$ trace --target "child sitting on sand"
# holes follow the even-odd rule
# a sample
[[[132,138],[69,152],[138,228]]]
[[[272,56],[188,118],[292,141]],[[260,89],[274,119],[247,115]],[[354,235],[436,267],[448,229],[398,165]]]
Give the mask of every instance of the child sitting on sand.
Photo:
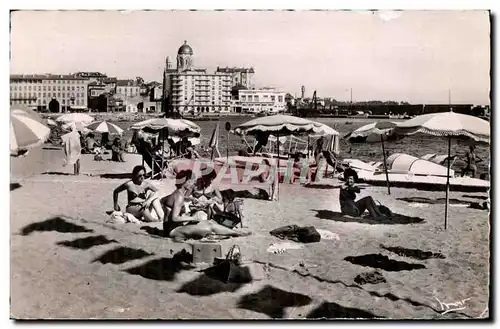
[[[195,181],[192,177],[192,171],[186,170],[178,173],[176,177],[176,189],[173,193],[166,197],[162,198],[161,203],[165,212],[163,225],[165,237],[171,237],[174,241],[179,242],[192,238],[203,238],[211,234],[236,237],[250,235],[250,232],[242,232],[222,226],[211,220],[200,220],[198,216],[187,216],[181,214],[186,197],[190,197],[195,187]]]
[[[366,209],[374,219],[378,221],[383,221],[388,219],[386,215],[381,212],[379,208],[375,203],[372,197],[370,196],[365,197],[355,202],[357,192],[360,193],[360,188],[355,185],[355,176],[349,171],[344,172],[344,178],[346,182],[345,185],[340,186],[340,190],[339,199],[342,214],[354,217],[360,217]]]

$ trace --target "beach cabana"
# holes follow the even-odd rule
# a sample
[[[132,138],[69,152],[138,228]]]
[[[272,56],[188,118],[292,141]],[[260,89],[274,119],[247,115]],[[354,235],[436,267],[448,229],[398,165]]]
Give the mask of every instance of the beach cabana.
[[[390,185],[387,167],[386,153],[385,152],[384,141],[390,140],[390,139],[396,137],[393,133],[393,129],[397,126],[397,122],[386,121],[382,121],[365,125],[355,130],[344,136],[344,138],[348,140],[352,143],[358,143],[362,142],[367,143],[376,143],[380,142],[382,147],[384,170],[386,174],[386,179],[387,183],[388,193],[390,196]]]
[[[399,136],[408,136],[413,135],[417,136],[421,134],[436,136],[438,138],[446,138],[448,142],[446,197],[445,210],[445,229],[447,228],[449,193],[450,186],[449,181],[450,177],[451,155],[451,145],[452,139],[470,140],[474,142],[483,143],[490,143],[490,122],[473,116],[461,114],[450,111],[446,112],[421,115],[398,124],[394,129],[394,133]]]

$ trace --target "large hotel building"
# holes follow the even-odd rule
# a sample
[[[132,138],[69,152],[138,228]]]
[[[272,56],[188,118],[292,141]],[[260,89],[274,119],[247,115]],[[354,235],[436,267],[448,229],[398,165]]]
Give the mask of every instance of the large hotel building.
[[[219,68],[213,73],[208,73],[206,69],[202,68],[195,68],[193,64],[193,49],[186,42],[178,49],[176,66],[174,69],[169,57],[166,60],[166,67],[164,71],[164,93],[168,98],[168,106],[174,111],[182,113],[227,112],[234,111],[231,100],[231,91],[233,86],[237,85],[241,85],[247,88],[251,88],[251,80],[254,72],[253,68]]]
[[[89,80],[86,78],[73,75],[60,75],[47,74],[43,75],[10,75],[10,105],[23,104],[40,111],[61,112],[72,109],[87,109],[87,91]]]

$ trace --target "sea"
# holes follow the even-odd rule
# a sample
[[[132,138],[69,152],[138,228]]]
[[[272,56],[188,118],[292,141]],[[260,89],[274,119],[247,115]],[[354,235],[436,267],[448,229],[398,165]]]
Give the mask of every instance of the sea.
[[[384,143],[385,150],[390,154],[399,153],[404,153],[414,156],[419,157],[429,154],[448,155],[448,139],[432,136],[421,136],[417,137],[409,136],[397,141]],[[246,145],[239,136],[228,134],[225,130],[225,125],[228,121],[233,128],[252,119],[247,117],[222,117],[219,121],[193,121],[201,127],[201,146],[207,146],[211,136],[218,122],[220,123],[219,140],[219,150],[224,157],[228,147],[229,155],[237,154],[238,150],[245,149]],[[352,144],[342,138],[340,140],[340,157],[343,159],[347,158],[358,159],[366,162],[371,161],[383,161],[383,155],[381,143],[360,143]],[[362,118],[308,118],[308,119],[325,124],[337,130],[342,137],[362,126],[374,122],[374,119]],[[490,153],[490,147],[487,145],[476,145],[476,153],[483,161],[477,164],[478,168],[477,179],[481,173],[487,174],[489,179]],[[457,155],[463,158],[468,150],[468,144],[462,141],[452,140],[451,155]],[[124,137],[127,140],[131,139],[132,133],[128,128],[135,122],[113,122],[126,130]],[[460,160],[456,160],[452,167],[455,171],[460,172],[466,165],[464,161]],[[405,120],[383,119],[378,121],[403,121]],[[251,143],[251,137],[246,140]],[[307,137],[301,137],[302,139],[307,140]]]

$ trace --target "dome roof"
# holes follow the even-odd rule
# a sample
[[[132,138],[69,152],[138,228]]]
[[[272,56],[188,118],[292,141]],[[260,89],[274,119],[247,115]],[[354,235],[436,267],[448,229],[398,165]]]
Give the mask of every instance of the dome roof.
[[[179,54],[184,54],[193,55],[193,51],[191,47],[188,45],[186,41],[184,41],[184,44],[179,48],[178,53]]]

